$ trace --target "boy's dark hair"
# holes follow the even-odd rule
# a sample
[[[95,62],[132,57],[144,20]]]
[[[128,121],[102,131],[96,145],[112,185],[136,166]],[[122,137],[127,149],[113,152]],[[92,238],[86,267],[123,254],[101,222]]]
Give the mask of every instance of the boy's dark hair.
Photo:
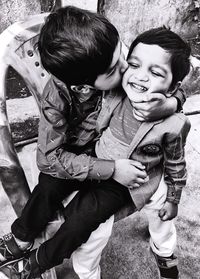
[[[41,30],[39,38],[38,47],[43,67],[49,72],[67,84],[72,85],[89,84],[92,86],[98,75],[105,73],[109,66],[112,60],[114,51],[117,45],[119,38],[116,28],[102,15],[71,6],[66,6],[55,11],[48,16]]]
[[[136,37],[136,38],[132,43],[129,50],[128,57],[129,58],[133,50],[137,44],[142,43],[151,45],[155,44],[161,47],[171,54],[171,68],[173,77],[171,87],[169,88],[173,88],[178,81],[182,81],[187,74],[189,73],[190,69],[190,60],[191,48],[180,36],[163,26],[164,27],[154,28],[144,32]]]

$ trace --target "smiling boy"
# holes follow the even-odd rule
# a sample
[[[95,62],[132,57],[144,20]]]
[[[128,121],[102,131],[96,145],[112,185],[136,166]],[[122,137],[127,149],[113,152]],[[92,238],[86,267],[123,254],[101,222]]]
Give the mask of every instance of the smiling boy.
[[[175,33],[163,27],[149,30],[143,33],[136,38],[131,45],[127,59],[128,64],[128,68],[124,74],[122,82],[123,88],[128,96],[123,98],[119,91],[113,92],[113,97],[109,96],[107,99],[99,117],[99,128],[102,134],[101,138],[96,145],[96,153],[98,158],[114,160],[118,159],[127,158],[132,159],[143,164],[145,167],[149,180],[142,185],[139,183],[134,183],[138,188],[129,187],[129,191],[134,204],[138,210],[143,209],[146,213],[149,222],[150,242],[151,249],[157,261],[162,279],[167,278],[175,279],[179,278],[179,274],[177,264],[177,259],[174,255],[174,250],[176,246],[176,232],[173,220],[177,215],[182,189],[186,183],[186,165],[184,155],[184,149],[186,138],[190,128],[190,122],[183,113],[177,113],[169,117],[159,120],[151,122],[140,122],[131,103],[137,94],[149,95],[155,92],[160,92],[167,97],[172,96],[190,70],[190,47]],[[106,119],[109,113],[111,119]]]

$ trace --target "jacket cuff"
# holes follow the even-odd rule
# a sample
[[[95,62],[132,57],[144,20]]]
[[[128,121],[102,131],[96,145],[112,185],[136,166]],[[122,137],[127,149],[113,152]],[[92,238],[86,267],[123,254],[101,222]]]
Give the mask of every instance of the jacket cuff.
[[[168,186],[167,198],[165,199],[168,201],[175,204],[179,204],[181,196],[182,190],[183,189],[175,189],[175,187],[173,186]]]
[[[185,103],[186,99],[186,95],[185,91],[181,88],[180,88],[175,92],[176,93],[172,96],[176,98],[177,102],[177,108],[176,112],[181,112],[183,109],[183,104]]]
[[[102,180],[107,180],[107,179],[111,178],[114,172],[115,166],[115,161],[110,160],[94,159],[93,158],[93,162],[91,165],[88,175],[87,179]]]

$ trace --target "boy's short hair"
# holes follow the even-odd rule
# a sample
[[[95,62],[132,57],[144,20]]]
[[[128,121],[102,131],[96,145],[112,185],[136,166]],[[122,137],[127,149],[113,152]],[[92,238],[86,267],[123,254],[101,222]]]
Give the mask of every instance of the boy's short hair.
[[[117,45],[119,38],[118,30],[102,15],[71,6],[66,6],[55,11],[48,16],[41,30],[39,38],[38,47],[43,67],[49,72],[67,84],[70,85],[89,84],[92,86],[98,75],[105,73],[112,60],[114,51]]]
[[[171,54],[171,68],[173,77],[170,89],[174,87],[178,81],[182,81],[187,74],[189,73],[190,69],[190,60],[191,48],[180,36],[163,26],[164,27],[154,28],[144,32],[137,36],[135,40],[132,43],[129,50],[128,57],[129,58],[133,50],[137,44],[142,43],[152,45],[157,45],[161,47]]]

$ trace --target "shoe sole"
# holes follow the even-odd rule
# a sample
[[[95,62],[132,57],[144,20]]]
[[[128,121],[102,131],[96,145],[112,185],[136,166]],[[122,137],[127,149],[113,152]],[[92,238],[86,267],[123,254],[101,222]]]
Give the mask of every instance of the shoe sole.
[[[19,261],[23,259],[25,257],[21,257],[21,258],[10,260],[8,260],[0,264],[0,271],[1,269],[2,268],[6,266],[14,263]]]

